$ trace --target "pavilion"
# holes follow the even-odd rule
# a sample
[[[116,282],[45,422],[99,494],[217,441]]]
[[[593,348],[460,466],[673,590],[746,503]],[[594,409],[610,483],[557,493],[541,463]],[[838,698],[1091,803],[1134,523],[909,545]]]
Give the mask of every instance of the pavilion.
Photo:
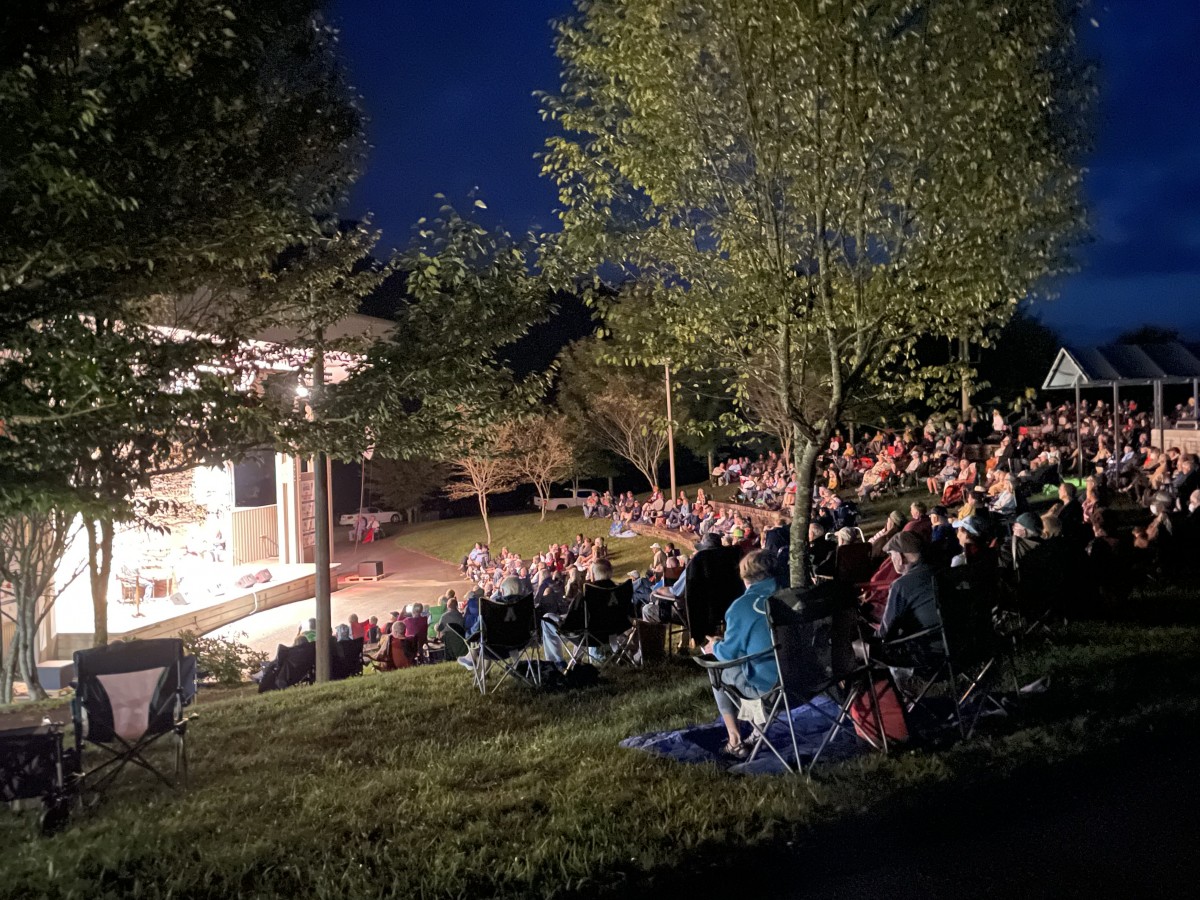
[[[1151,387],[1153,394],[1153,430],[1158,433],[1156,445],[1166,448],[1168,441],[1188,452],[1200,452],[1200,436],[1193,406],[1192,419],[1181,422],[1168,422],[1164,412],[1164,386],[1169,385],[1190,385],[1193,398],[1200,397],[1200,344],[1177,342],[1148,344],[1115,344],[1081,348],[1062,346],[1042,386],[1044,390],[1074,389],[1076,410],[1080,408],[1081,390],[1087,388],[1111,388],[1113,409],[1113,445],[1115,454],[1120,452],[1120,392],[1123,387]],[[1076,416],[1076,440],[1079,447],[1079,416]],[[1082,454],[1080,454],[1080,467],[1082,475]]]

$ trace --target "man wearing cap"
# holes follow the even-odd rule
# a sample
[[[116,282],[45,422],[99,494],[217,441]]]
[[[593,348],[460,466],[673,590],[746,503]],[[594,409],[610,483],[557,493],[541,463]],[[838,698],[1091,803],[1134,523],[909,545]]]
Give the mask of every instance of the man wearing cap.
[[[936,572],[924,559],[924,549],[920,538],[915,533],[902,531],[890,540],[884,547],[900,577],[890,587],[886,604],[876,637],[885,642],[906,637],[942,625],[937,600]],[[940,650],[940,639],[936,634],[925,638],[908,641],[901,647],[892,648],[884,653],[885,661],[892,665],[902,665],[918,661]]]

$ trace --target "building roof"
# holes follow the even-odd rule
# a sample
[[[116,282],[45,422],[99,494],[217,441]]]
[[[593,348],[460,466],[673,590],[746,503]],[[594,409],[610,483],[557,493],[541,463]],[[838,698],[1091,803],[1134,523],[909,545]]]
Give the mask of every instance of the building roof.
[[[1200,344],[1179,342],[1151,344],[1114,344],[1091,347],[1062,346],[1043,384],[1043,389],[1062,389],[1079,387],[1105,387],[1115,385],[1143,385],[1155,383],[1188,383],[1200,378]]]

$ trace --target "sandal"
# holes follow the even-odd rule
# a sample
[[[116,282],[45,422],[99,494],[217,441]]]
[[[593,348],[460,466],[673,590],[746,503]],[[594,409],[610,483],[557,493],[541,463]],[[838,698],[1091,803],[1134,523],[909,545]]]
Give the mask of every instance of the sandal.
[[[724,755],[737,760],[744,760],[748,758],[750,751],[748,746],[744,741],[732,746],[727,740],[722,746],[720,752]]]

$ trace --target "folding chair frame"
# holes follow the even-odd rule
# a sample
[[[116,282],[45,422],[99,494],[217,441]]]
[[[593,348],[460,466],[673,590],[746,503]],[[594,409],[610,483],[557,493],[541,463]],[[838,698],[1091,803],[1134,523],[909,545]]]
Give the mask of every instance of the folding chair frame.
[[[480,598],[480,620],[479,641],[475,648],[477,653],[473,673],[473,684],[485,695],[490,692],[495,692],[510,676],[532,687],[541,687],[540,661],[535,657],[540,629],[540,621],[533,606],[532,595],[516,599],[510,606],[526,605],[530,623],[528,636],[524,644],[489,646],[487,639],[487,622],[485,616],[485,604],[504,606],[511,604],[494,603],[486,598]],[[488,675],[492,665],[498,665],[504,673],[488,688]],[[523,662],[526,668],[523,674],[519,668]]]
[[[612,664],[627,662],[635,666],[641,665],[633,657],[631,650],[635,628],[631,613],[625,630],[602,635],[593,629],[593,608],[591,603],[610,603],[618,591],[622,591],[623,585],[617,585],[614,589],[592,588],[590,596],[596,599],[589,602],[589,585],[577,601],[582,605],[583,626],[581,630],[568,633],[560,630],[559,635],[565,643],[572,645],[567,659],[566,670],[570,670],[583,661],[585,656],[599,668]],[[591,655],[590,650],[606,648],[612,652],[608,655]],[[632,587],[626,602],[632,603]]]
[[[874,699],[873,708],[879,742],[861,734],[855,727],[849,710],[863,692],[863,687],[856,685],[845,690],[843,699],[839,700],[835,693],[837,688],[858,682],[861,676],[870,674],[868,666],[859,666],[848,673],[831,677],[806,693],[803,701],[829,721],[830,725],[807,768],[802,764],[794,723],[789,712],[801,698],[789,696],[781,677],[770,691],[759,697],[745,697],[732,686],[720,680],[719,672],[773,656],[779,673],[784,671],[777,631],[780,627],[767,612],[772,634],[772,648],[725,662],[711,657],[698,657],[695,661],[708,672],[712,685],[738,705],[743,701],[762,702],[766,715],[762,724],[750,719],[753,746],[746,762],[753,762],[765,745],[789,773],[810,775],[832,740],[845,728],[873,749],[888,753],[887,741],[872,678],[866,677],[867,689]],[[780,715],[785,715],[795,763],[791,765],[767,736],[768,729]],[[838,707],[834,715],[811,702],[821,696],[829,697]]]
[[[132,742],[114,733],[111,742],[97,741],[87,736],[83,720],[88,698],[83,683],[77,689],[77,696],[72,702],[76,755],[81,769],[78,781],[81,797],[88,793],[99,795],[114,782],[127,765],[134,764],[153,774],[168,787],[187,786],[186,730],[188,722],[197,716],[183,711],[195,695],[194,670],[192,666],[193,682],[190,697],[186,696],[185,671],[185,656],[170,664],[176,669],[176,686],[173,699],[172,724],[169,728],[153,733],[148,732]],[[146,750],[168,735],[176,737],[174,781],[144,758]],[[108,752],[109,757],[90,770],[83,768],[83,751],[86,743]]]

